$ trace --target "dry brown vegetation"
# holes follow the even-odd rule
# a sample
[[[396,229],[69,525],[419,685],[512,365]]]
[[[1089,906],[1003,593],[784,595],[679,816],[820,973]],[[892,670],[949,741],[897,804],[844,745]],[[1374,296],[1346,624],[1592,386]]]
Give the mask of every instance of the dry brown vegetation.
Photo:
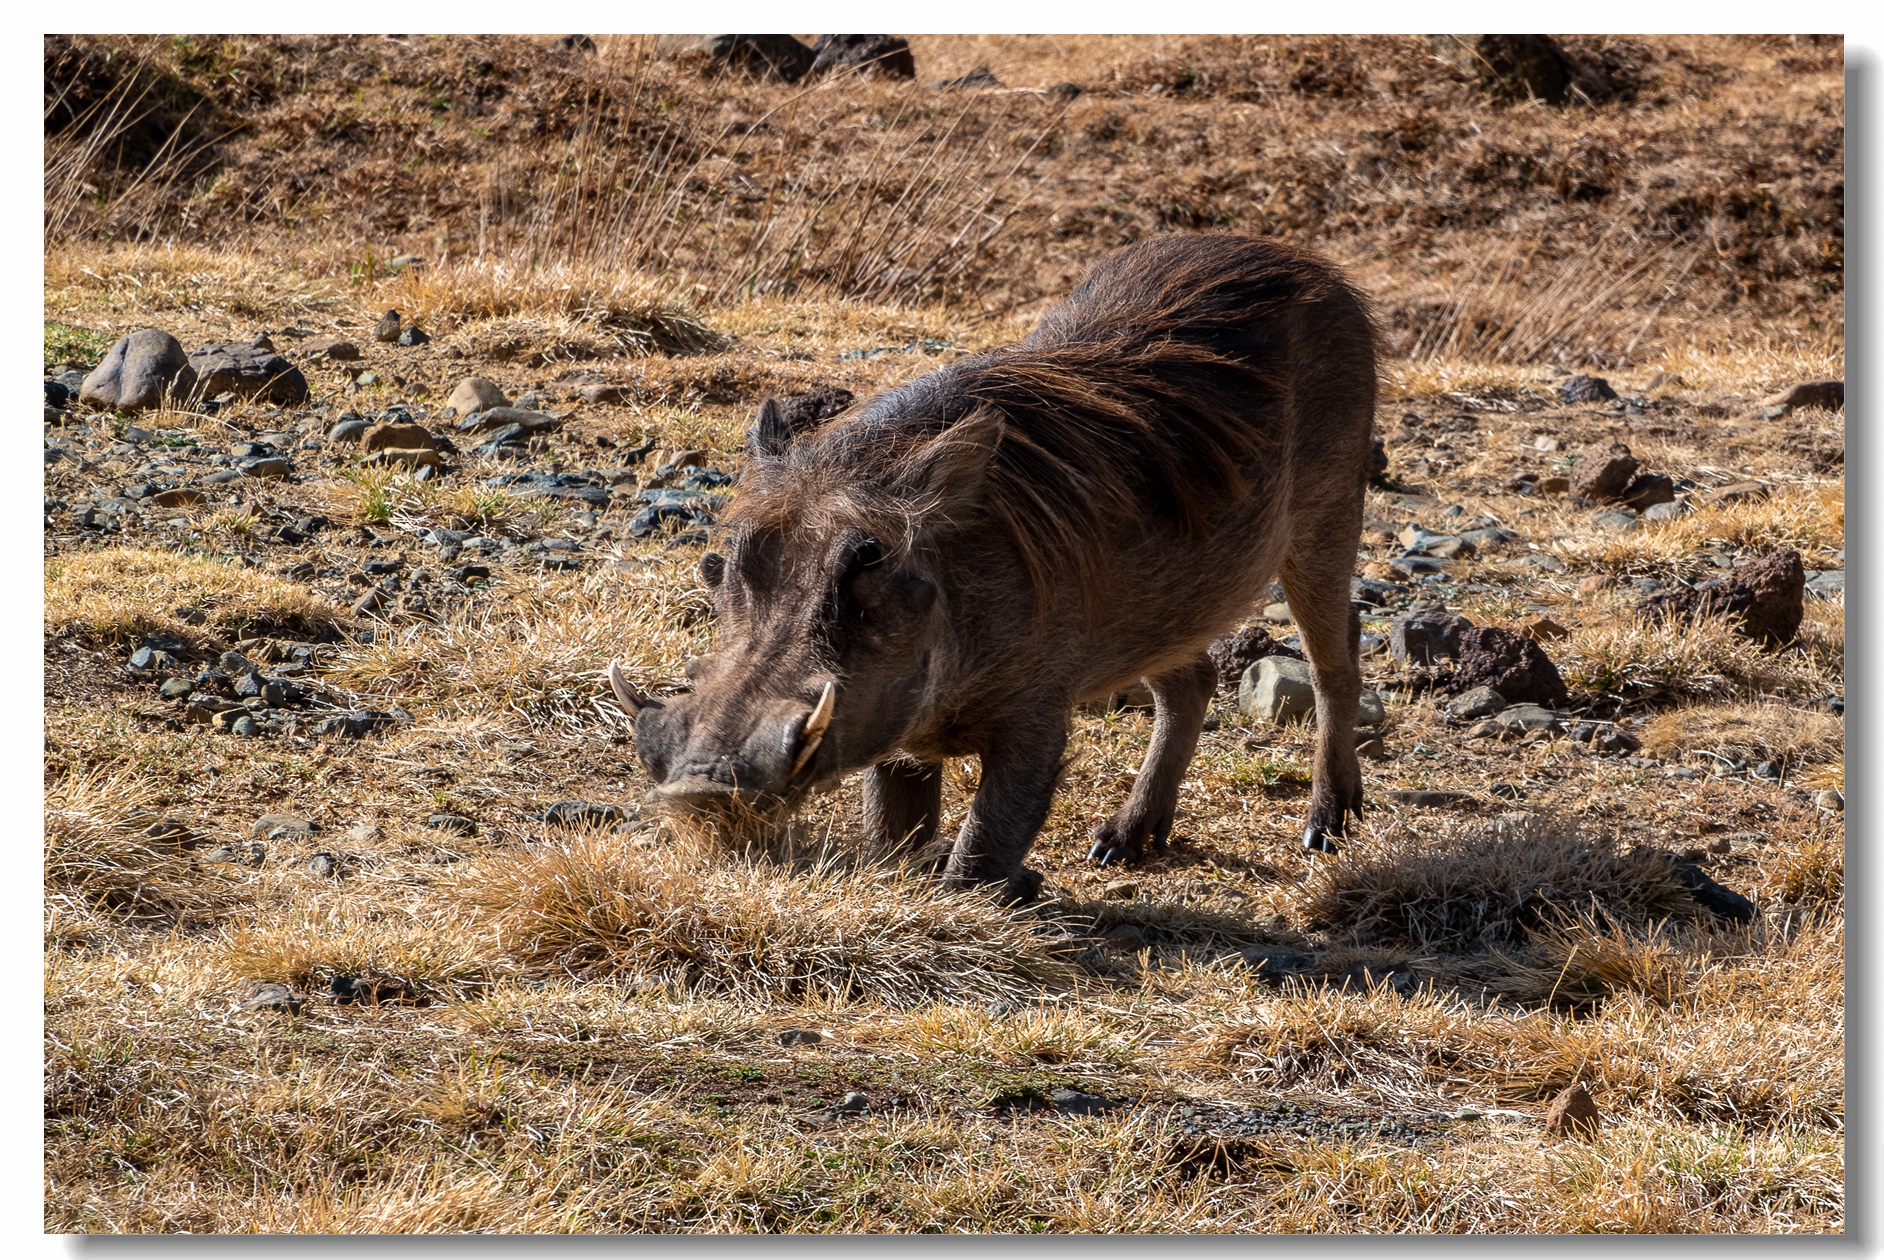
[[[1636,620],[1637,587],[1583,588],[1586,577],[1687,583],[1786,545],[1812,569],[1843,569],[1843,415],[1762,416],[1756,400],[1793,381],[1842,376],[1842,48],[1809,37],[1574,38],[1614,90],[1592,104],[1498,103],[1406,38],[915,36],[916,85],[842,79],[792,87],[684,74],[626,35],[573,55],[541,39],[48,38],[46,364],[93,362],[118,334],[153,324],[194,345],[296,326],[360,341],[377,384],[308,362],[318,415],[254,405],[136,417],[169,451],[116,449],[124,418],[75,412],[47,435],[77,455],[46,466],[45,1224],[50,1231],[1835,1232],[1844,1228],[1843,824],[1817,793],[1843,786],[1843,600],[1810,598],[1798,643],[1764,652],[1716,620],[1677,630]],[[1042,904],[1012,911],[861,860],[856,786],[818,798],[783,844],[738,853],[658,819],[603,672],[612,658],[645,690],[671,693],[715,633],[691,543],[631,535],[624,510],[662,456],[632,467],[607,511],[487,485],[503,471],[610,468],[646,437],[736,474],[755,403],[827,382],[864,394],[1022,333],[1100,252],[1151,233],[1223,227],[1312,241],[1352,266],[1379,302],[1391,343],[1378,425],[1392,466],[1370,497],[1359,573],[1385,578],[1401,527],[1496,522],[1522,539],[1454,563],[1436,589],[1476,623],[1511,627],[1542,611],[1569,632],[1549,645],[1581,718],[1625,724],[1642,755],[1602,757],[1569,740],[1471,741],[1384,655],[1363,665],[1386,704],[1386,760],[1365,760],[1368,823],[1338,860],[1300,850],[1313,731],[1255,723],[1220,696],[1187,780],[1170,853],[1124,875],[1086,865],[1087,828],[1119,807],[1150,742],[1145,712],[1077,713],[1070,770],[1031,860],[1048,878]],[[568,425],[520,464],[471,455],[434,481],[303,448],[294,481],[216,486],[210,503],[81,529],[69,509],[140,478],[139,463],[402,403],[431,410],[469,373],[544,395]],[[403,717],[357,740],[297,731],[248,740],[188,722],[126,658],[153,631],[182,639],[193,670],[239,642],[313,644],[314,717],[370,705]],[[1559,474],[1616,443],[1692,488],[1696,511],[1615,534],[1565,499],[1509,491],[1514,473]],[[478,584],[446,581],[430,528],[513,542]],[[396,557],[427,603],[355,614],[361,562]],[[1756,904],[1748,925],[1703,914],[1667,857],[1676,854]],[[1553,1094],[1580,1081],[1604,1113],[1596,1135],[1555,1139],[1542,1121]],[[1551,368],[1600,369],[1634,408],[1562,404]],[[364,331],[391,305],[436,334],[429,347],[378,346]],[[544,810],[565,799],[618,805],[621,819],[562,828]],[[978,770],[948,765],[944,832],[959,824]],[[296,814],[317,828],[248,850],[261,814]],[[1123,1103],[1087,1116],[1047,1104],[1061,1086]],[[1757,476],[1770,498],[1713,506],[1708,488]],[[1003,88],[945,92],[926,85],[986,64]],[[333,526],[293,545],[273,530],[316,511]],[[298,1013],[248,1004],[266,983],[293,989]],[[547,567],[529,544],[568,539],[575,567]],[[619,402],[579,402],[586,383],[620,386]],[[1390,792],[1463,792],[1437,809]]]

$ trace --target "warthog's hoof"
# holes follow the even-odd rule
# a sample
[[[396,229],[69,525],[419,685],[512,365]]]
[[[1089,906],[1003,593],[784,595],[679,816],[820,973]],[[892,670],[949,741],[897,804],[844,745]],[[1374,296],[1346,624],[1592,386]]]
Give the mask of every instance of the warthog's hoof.
[[[1010,905],[1022,905],[1029,904],[1036,900],[1044,883],[1044,876],[1041,872],[1027,868],[1021,868],[1007,881],[1004,891],[1003,901]]]
[[[1089,854],[1089,860],[1102,867],[1117,864],[1136,863],[1147,856],[1146,840],[1150,841],[1150,849],[1163,853],[1168,847],[1169,820],[1144,832],[1127,825],[1115,817],[1093,828],[1092,834],[1094,842]]]
[[[1305,829],[1303,837],[1303,845],[1306,850],[1333,855],[1339,852],[1337,835],[1311,823]]]

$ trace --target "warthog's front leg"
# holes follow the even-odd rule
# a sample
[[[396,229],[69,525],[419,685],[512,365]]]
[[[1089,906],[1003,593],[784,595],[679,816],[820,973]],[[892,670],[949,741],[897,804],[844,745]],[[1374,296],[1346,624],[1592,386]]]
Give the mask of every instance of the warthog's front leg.
[[[1094,843],[1089,858],[1102,866],[1139,860],[1147,840],[1163,851],[1174,821],[1180,784],[1194,754],[1210,698],[1217,681],[1216,669],[1207,657],[1200,657],[1196,662],[1147,681],[1154,698],[1155,716],[1151,745],[1124,808],[1093,830]]]
[[[946,884],[956,887],[1001,885],[1004,897],[1011,902],[1029,902],[1037,894],[1043,878],[1038,872],[1023,869],[1022,862],[1049,811],[1068,737],[1068,705],[1026,707],[1035,720],[996,733],[981,753],[981,781],[947,864]]]
[[[865,823],[869,850],[878,860],[891,862],[918,857],[933,846],[938,833],[941,808],[942,766],[902,756],[870,767],[866,774],[864,788]]]

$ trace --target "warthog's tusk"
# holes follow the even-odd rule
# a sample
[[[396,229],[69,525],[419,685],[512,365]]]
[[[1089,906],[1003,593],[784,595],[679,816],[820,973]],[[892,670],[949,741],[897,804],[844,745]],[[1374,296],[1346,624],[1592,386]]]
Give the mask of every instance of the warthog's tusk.
[[[614,695],[632,720],[650,701],[629,683],[620,670],[617,662],[611,661],[607,673]]]
[[[816,706],[807,720],[801,736],[803,743],[794,763],[792,772],[795,776],[808,761],[818,748],[833,716],[835,703],[835,682],[827,682]]]

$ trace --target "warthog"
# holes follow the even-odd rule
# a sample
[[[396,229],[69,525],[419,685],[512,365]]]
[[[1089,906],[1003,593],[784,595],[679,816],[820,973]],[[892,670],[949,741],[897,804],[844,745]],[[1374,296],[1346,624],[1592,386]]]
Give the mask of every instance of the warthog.
[[[615,693],[635,722],[637,751],[669,809],[710,816],[787,817],[812,790],[864,769],[869,841],[886,858],[917,854],[936,839],[944,757],[978,755],[981,781],[943,872],[950,885],[992,885],[1014,901],[1033,897],[1042,877],[1021,865],[1051,806],[1077,702],[1116,694],[1142,677],[1156,702],[1150,751],[1122,810],[1094,828],[1091,858],[1101,864],[1139,859],[1147,840],[1163,849],[1216,679],[1205,645],[1235,627],[1278,573],[1312,667],[1318,742],[1304,844],[1328,852],[1363,802],[1353,731],[1361,686],[1350,578],[1359,538],[1376,390],[1374,335],[1365,301],[1334,265],[1308,251],[1234,234],[1152,239],[1109,255],[1024,341],[943,367],[796,438],[776,402],[765,401],[749,437],[749,463],[721,553],[700,562],[718,614],[717,651],[690,663],[691,694],[649,700],[610,666]]]

